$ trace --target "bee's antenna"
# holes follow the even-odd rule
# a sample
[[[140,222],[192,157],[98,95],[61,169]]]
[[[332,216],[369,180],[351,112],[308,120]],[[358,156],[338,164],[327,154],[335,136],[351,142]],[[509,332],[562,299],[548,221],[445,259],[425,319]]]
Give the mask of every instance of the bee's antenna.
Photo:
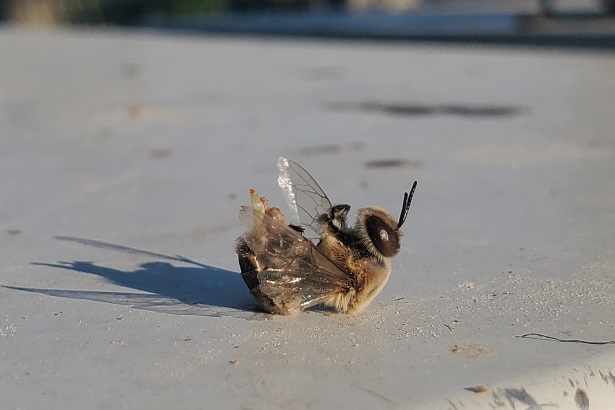
[[[409,194],[405,192],[398,224],[396,229],[400,229],[401,227],[404,223],[406,219],[412,199],[417,185],[417,181],[414,181],[414,182]]]

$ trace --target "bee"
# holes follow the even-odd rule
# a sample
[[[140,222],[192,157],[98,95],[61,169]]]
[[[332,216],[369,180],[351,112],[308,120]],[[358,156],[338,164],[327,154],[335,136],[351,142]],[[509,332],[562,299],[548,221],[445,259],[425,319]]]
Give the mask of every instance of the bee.
[[[406,220],[413,195],[417,185],[416,180],[410,191],[404,194],[400,216],[397,222],[383,207],[375,206],[359,209],[354,227],[348,224],[347,216],[351,206],[344,204],[333,205],[316,180],[302,167],[293,161],[280,157],[278,161],[280,172],[278,182],[294,217],[300,224],[289,224],[279,208],[270,206],[267,200],[251,188],[250,193],[251,206],[242,207],[240,217],[248,227],[248,231],[237,239],[235,249],[238,256],[242,277],[260,308],[269,313],[286,315],[295,314],[314,305],[325,305],[340,313],[358,314],[375,298],[385,285],[391,273],[391,259],[399,252],[402,233],[400,229]],[[309,238],[310,232],[315,234],[314,238]]]

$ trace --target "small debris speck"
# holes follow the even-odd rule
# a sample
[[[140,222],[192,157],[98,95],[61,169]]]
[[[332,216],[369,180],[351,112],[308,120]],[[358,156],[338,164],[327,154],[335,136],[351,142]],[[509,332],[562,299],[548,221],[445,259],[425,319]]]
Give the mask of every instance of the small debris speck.
[[[451,350],[452,353],[461,356],[469,358],[479,358],[488,355],[491,351],[489,348],[481,346],[477,344],[469,344],[465,345],[455,345]]]
[[[467,390],[474,393],[483,393],[488,391],[488,390],[485,386],[479,385],[476,386],[464,388]]]
[[[473,282],[467,281],[461,282],[463,283],[458,284],[458,288],[463,289],[472,289],[476,286],[475,285]]]
[[[139,105],[131,105],[127,107],[127,112],[129,117],[134,118],[139,116],[143,114],[143,108]]]
[[[165,147],[162,147],[158,148],[153,148],[149,150],[149,154],[150,158],[156,159],[160,159],[165,158],[170,156],[172,152],[171,148]]]

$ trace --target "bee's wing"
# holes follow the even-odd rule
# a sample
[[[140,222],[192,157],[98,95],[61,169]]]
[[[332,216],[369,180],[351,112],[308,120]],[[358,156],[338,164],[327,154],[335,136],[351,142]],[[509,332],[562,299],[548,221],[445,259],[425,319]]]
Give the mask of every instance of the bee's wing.
[[[278,167],[280,171],[278,183],[293,214],[293,217],[298,220],[301,224],[311,228],[318,233],[318,224],[317,219],[319,215],[329,212],[332,205],[326,194],[313,177],[302,167],[293,161],[280,157],[278,160]]]
[[[260,290],[274,301],[278,302],[291,300],[296,302],[304,309],[322,303],[332,296],[349,289],[351,278],[318,250],[311,241],[283,223],[268,216],[257,210],[247,206],[242,208],[241,219],[252,227],[242,238],[258,260],[259,270],[257,274]]]

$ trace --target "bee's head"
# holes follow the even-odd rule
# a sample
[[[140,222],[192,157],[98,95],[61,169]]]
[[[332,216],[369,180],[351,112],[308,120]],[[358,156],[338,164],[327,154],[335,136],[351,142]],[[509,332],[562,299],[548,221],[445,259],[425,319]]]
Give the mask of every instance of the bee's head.
[[[321,216],[322,220],[327,226],[329,230],[335,234],[346,229],[346,218],[351,206],[344,204],[339,205],[335,205],[330,208],[329,214],[324,214]]]
[[[360,209],[357,218],[356,229],[365,247],[375,256],[379,258],[392,258],[399,252],[402,233],[400,230],[406,219],[411,201],[417,184],[415,181],[409,194],[405,193],[399,220],[396,223],[393,218],[382,208],[377,206]]]
[[[357,222],[355,226],[362,243],[369,251],[372,254],[380,259],[383,257],[388,258],[394,257],[399,251],[400,247],[401,231],[397,228],[398,223],[382,208],[378,206],[363,208],[358,211]]]

